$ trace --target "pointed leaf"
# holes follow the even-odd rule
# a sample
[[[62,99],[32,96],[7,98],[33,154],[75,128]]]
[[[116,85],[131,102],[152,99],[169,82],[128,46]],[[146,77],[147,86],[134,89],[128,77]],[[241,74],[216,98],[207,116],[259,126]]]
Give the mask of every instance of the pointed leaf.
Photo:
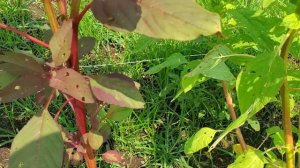
[[[85,55],[90,53],[95,46],[96,44],[96,39],[92,37],[83,37],[79,40],[78,44],[79,42],[79,51],[78,56],[81,57]]]
[[[222,45],[218,45],[208,52],[204,59],[202,60],[198,66],[185,76],[190,77],[196,76],[200,74],[204,75],[204,76],[220,80],[231,81],[235,79],[234,77],[227,66],[224,62],[229,58],[226,56],[233,53],[227,47]]]
[[[113,77],[105,76],[98,76],[96,77],[90,78],[90,82],[93,93],[95,97],[99,100],[104,102],[108,104],[112,104],[117,105],[122,107],[137,108],[143,108],[144,106],[144,101],[142,97],[137,88],[127,81],[122,79]]]
[[[70,20],[65,22],[64,22],[62,26],[60,28],[52,37],[49,43],[51,54],[52,52],[52,58],[55,65],[55,66],[59,66],[66,62],[70,56],[71,50],[72,32],[72,20]]]
[[[52,87],[61,91],[66,94],[70,95],[76,99],[85,103],[94,103],[95,101],[92,93],[90,88],[88,79],[83,76],[79,73],[72,69],[66,68],[53,72],[52,77],[50,80],[50,87]]]
[[[213,129],[206,127],[202,128],[201,128],[197,133],[187,140],[184,146],[184,150],[185,154],[191,154],[196,152],[206,147],[210,144],[213,139],[214,136],[217,131]]]
[[[278,55],[274,53],[265,53],[265,54],[257,57],[247,64],[246,65],[246,69],[239,74],[236,84],[240,110],[243,114],[257,99],[263,100],[265,102],[263,105],[272,100],[278,92],[282,84],[285,73],[282,59]],[[258,107],[262,108],[263,106]]]
[[[167,68],[173,69],[181,65],[182,64],[188,63],[187,62],[187,61],[183,55],[179,53],[175,53],[173,54],[169,57],[162,63],[153,67],[151,67],[147,72],[146,70],[145,74],[155,74],[161,71],[162,69]]]
[[[58,167],[62,167],[63,155],[63,151],[64,147],[63,140],[61,136],[60,130],[51,116],[47,110],[44,110],[41,114],[34,116],[22,129],[17,135],[14,140],[12,144],[10,157],[9,162],[9,167],[14,168],[21,167],[40,168],[41,166],[51,168]]]
[[[105,162],[110,163],[122,163],[123,160],[121,154],[118,152],[114,150],[110,150],[106,151],[103,155],[102,153],[102,158],[103,158]]]
[[[267,135],[271,137],[274,145],[277,146],[284,146],[285,144],[284,138],[284,134],[283,130],[279,127],[278,126],[274,126],[272,127],[271,127],[266,130],[267,134]],[[285,153],[285,149],[282,149],[278,148],[279,152],[283,155]]]
[[[41,64],[32,56],[26,55],[22,53],[6,53],[3,55],[0,54],[0,62],[2,61],[8,63],[21,67],[25,69],[27,69],[35,72],[39,72],[43,71]]]
[[[247,121],[250,126],[256,131],[260,131],[260,124],[256,117],[254,116],[250,118],[247,120]]]
[[[201,35],[212,35],[221,32],[220,19],[219,15],[208,11],[201,7],[193,0],[150,0],[94,0],[92,8],[93,13],[96,18],[108,27],[114,30],[121,31],[134,31],[151,37],[164,39],[187,40],[192,40],[197,38]]]
[[[113,121],[121,121],[125,119],[131,115],[133,111],[132,109],[124,107],[120,107],[111,105],[107,113],[106,118]]]
[[[258,150],[254,150],[248,149],[246,153],[244,154],[239,155],[235,161],[235,162],[229,165],[228,168],[264,168],[265,161],[264,154],[264,153]]]

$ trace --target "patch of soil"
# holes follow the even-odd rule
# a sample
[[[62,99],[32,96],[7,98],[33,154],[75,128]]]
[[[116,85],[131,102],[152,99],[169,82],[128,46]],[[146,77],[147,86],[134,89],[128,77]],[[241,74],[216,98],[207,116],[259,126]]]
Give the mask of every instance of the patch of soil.
[[[7,168],[8,166],[9,157],[10,149],[5,147],[4,148],[0,148],[0,168]]]

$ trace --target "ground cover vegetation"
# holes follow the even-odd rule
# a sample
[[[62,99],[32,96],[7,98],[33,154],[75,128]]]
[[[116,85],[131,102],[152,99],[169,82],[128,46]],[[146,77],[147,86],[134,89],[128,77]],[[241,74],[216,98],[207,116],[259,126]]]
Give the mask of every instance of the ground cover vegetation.
[[[0,167],[74,167],[229,167],[233,168],[246,167],[300,167],[299,142],[299,97],[300,83],[298,30],[300,26],[299,15],[299,2],[295,0],[231,1],[221,0],[205,1],[155,0],[143,1],[127,0],[61,1],[35,1],[9,0],[0,2]]]

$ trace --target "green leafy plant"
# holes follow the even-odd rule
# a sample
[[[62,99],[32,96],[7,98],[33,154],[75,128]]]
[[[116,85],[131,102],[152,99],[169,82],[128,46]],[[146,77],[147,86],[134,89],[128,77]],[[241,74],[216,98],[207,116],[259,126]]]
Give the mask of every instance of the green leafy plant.
[[[44,42],[16,29],[0,23],[0,27],[18,34],[50,50],[52,59],[50,63],[25,53],[4,52],[0,54],[0,102],[5,103],[32,95],[36,95],[38,102],[43,105],[43,110],[35,115],[16,136],[12,144],[9,167],[52,167],[68,166],[70,164],[76,165],[83,157],[88,168],[97,168],[95,151],[99,149],[109,134],[105,120],[118,121],[122,120],[132,113],[132,109],[143,108],[145,104],[139,90],[139,84],[125,75],[113,73],[105,75],[92,75],[88,76],[80,73],[79,64],[79,57],[90,51],[95,43],[93,38],[89,37],[78,38],[79,25],[86,12],[91,9],[95,17],[108,28],[116,31],[135,32],[156,38],[178,40],[182,41],[195,39],[203,35],[221,34],[220,18],[218,14],[210,12],[199,6],[192,0],[183,1],[179,0],[94,0],[80,11],[81,0],[72,0],[69,6],[65,0],[57,0],[58,11],[55,10],[51,0],[43,0],[44,8],[48,18],[53,35],[49,43]],[[70,132],[57,124],[57,120],[62,109],[68,104],[74,112],[78,132]],[[49,105],[53,100],[57,93],[61,94],[66,100],[53,119],[48,110]],[[111,163],[115,162],[122,163],[122,156],[116,151],[110,150],[102,154],[102,158],[107,162]],[[98,112],[109,106],[107,113],[100,117]]]

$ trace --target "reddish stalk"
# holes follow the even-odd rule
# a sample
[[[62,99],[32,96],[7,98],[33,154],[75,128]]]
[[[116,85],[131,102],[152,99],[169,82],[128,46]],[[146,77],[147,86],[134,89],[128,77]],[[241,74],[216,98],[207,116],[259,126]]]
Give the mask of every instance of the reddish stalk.
[[[58,7],[59,11],[62,16],[67,16],[67,4],[66,0],[57,0]]]
[[[54,119],[57,123],[58,122],[58,118],[63,109],[70,101],[74,100],[74,98],[70,98],[64,102],[61,106],[59,110],[57,112]]]
[[[71,16],[73,19],[72,41],[71,46],[70,66],[75,70],[79,72],[78,49],[78,27],[81,20],[84,15],[90,7],[90,3],[79,15],[77,11],[79,10],[80,0],[76,1],[72,1]],[[78,100],[75,99],[71,102],[74,110],[77,126],[81,135],[83,135],[87,132],[87,128],[86,115],[84,103]],[[84,155],[85,160],[88,168],[97,168],[96,161],[93,149],[91,148],[89,144],[84,144],[83,142],[82,146],[86,149],[86,153]]]
[[[11,27],[6,25],[2,23],[0,23],[0,28],[7,29],[5,30],[11,31],[22,36],[23,37],[24,37],[33,42],[42,46],[46,48],[49,48],[49,44],[46,43],[26,33]]]
[[[233,121],[235,121],[237,118],[233,105],[232,97],[228,90],[228,86],[226,82],[224,81],[222,81],[223,88],[226,101],[227,107],[229,111],[229,113]],[[245,142],[244,138],[240,129],[241,128],[237,128],[235,129],[237,137],[237,138],[240,144],[243,151],[244,153],[247,149],[247,146]]]

